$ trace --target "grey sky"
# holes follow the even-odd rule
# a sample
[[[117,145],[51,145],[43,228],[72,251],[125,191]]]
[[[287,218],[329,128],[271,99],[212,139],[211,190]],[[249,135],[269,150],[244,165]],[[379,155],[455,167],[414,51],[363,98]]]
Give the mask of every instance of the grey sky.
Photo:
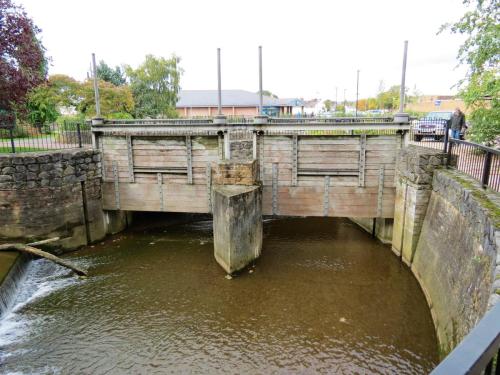
[[[360,96],[375,95],[382,79],[387,87],[400,82],[403,45],[405,39],[409,40],[407,84],[426,94],[448,94],[457,91],[451,88],[464,74],[464,68],[456,69],[456,54],[462,38],[445,33],[436,35],[440,25],[458,19],[465,11],[461,0],[357,0],[302,1],[254,0],[250,1],[222,0],[133,1],[123,0],[16,0],[43,30],[41,35],[46,48],[53,61],[49,72],[67,74],[82,80],[88,69],[91,52],[111,65],[126,63],[135,66],[149,53],[166,57],[174,53],[181,57],[184,71],[180,86],[185,89],[216,89],[216,47],[222,48],[222,88],[258,91],[257,46],[263,45],[264,73],[264,87],[281,97],[334,98],[337,85],[339,100],[343,99],[343,89],[347,89],[347,99],[354,99],[356,86],[356,70],[360,69]]]

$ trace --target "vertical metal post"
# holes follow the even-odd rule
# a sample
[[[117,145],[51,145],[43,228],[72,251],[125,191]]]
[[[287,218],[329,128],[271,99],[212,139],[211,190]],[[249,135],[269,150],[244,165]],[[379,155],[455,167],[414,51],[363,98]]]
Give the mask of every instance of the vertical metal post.
[[[96,117],[101,117],[100,102],[97,74],[95,57],[95,53],[92,53],[92,63],[93,73],[94,89],[95,95],[96,113]]]
[[[357,73],[357,79],[356,92],[356,96],[355,113],[355,117],[357,117],[358,107],[359,89],[359,75],[360,71],[358,68]]]
[[[450,125],[448,121],[447,120],[445,126],[444,143],[444,147],[443,152],[446,153],[447,153],[448,149],[449,137],[449,125]]]
[[[408,41],[404,41],[404,54],[403,59],[402,76],[400,90],[400,100],[399,113],[403,113],[404,111],[405,91],[405,81],[406,71],[407,57]]]
[[[259,54],[259,115],[263,115],[263,92],[262,73],[262,46],[258,46]]]
[[[82,148],[82,141],[81,132],[80,123],[78,122],[76,123],[77,131],[77,135],[79,148]]]
[[[335,87],[335,112],[337,111],[338,103],[338,87]]]
[[[16,152],[15,147],[14,137],[13,128],[11,127],[10,126],[9,130],[11,145],[12,153],[15,153]]]
[[[492,153],[490,152],[486,152],[485,158],[484,160],[482,178],[481,180],[483,188],[487,188],[489,181],[491,165]]]
[[[218,82],[218,114],[219,116],[222,115],[222,106],[221,87],[221,65],[220,52],[220,48],[217,48],[217,62]]]
[[[344,89],[344,113],[346,113],[346,93],[347,89]]]

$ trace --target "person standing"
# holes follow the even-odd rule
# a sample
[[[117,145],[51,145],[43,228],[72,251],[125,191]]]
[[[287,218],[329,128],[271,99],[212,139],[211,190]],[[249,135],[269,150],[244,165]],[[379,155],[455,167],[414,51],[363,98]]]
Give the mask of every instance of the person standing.
[[[452,138],[459,139],[460,139],[460,135],[461,131],[465,126],[465,116],[463,112],[458,108],[456,108],[451,118],[451,126],[450,126],[452,133]]]

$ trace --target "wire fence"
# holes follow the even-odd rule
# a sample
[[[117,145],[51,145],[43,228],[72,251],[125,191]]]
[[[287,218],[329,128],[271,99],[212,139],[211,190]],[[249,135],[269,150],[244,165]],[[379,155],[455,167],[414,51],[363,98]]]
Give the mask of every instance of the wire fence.
[[[0,153],[8,153],[31,152],[85,147],[92,144],[90,124],[82,122],[65,122],[61,124],[54,123],[45,125],[40,127],[34,127],[30,125],[18,125],[11,127],[4,127],[0,128]]]

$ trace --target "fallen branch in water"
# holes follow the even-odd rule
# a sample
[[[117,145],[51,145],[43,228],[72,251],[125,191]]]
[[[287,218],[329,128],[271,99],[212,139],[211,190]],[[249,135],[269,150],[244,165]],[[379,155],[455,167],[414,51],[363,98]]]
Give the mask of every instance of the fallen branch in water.
[[[53,238],[49,239],[28,244],[13,243],[0,245],[0,251],[15,250],[47,259],[57,264],[70,269],[80,276],[87,276],[87,271],[81,269],[71,263],[64,260],[54,255],[34,247],[34,246],[51,242],[58,240],[60,238]]]

